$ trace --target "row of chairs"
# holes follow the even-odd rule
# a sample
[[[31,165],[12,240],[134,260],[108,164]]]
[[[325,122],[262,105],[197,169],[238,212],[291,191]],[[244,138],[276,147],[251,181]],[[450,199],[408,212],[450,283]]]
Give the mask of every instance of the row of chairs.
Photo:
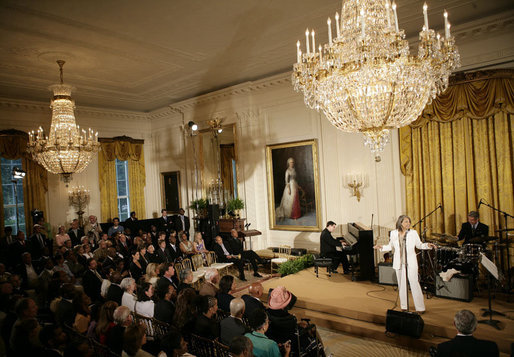
[[[174,267],[178,276],[182,270],[188,269],[192,271],[193,275],[193,281],[192,283],[195,288],[198,288],[205,274],[207,268],[214,268],[221,272],[221,271],[225,271],[225,274],[228,274],[228,270],[234,263],[218,263],[216,260],[216,253],[210,250],[206,255],[205,261],[202,254],[196,254],[179,262],[175,263]]]

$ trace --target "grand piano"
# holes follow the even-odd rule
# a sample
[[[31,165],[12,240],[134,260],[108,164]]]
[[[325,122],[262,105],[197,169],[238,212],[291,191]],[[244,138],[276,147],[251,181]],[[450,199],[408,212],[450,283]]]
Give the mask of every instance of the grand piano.
[[[346,246],[343,246],[343,248],[349,256],[349,260],[352,266],[352,280],[367,280],[372,281],[375,277],[374,255],[373,248],[373,231],[368,227],[360,223],[348,223],[348,234],[343,237],[339,238],[345,241],[350,245]]]

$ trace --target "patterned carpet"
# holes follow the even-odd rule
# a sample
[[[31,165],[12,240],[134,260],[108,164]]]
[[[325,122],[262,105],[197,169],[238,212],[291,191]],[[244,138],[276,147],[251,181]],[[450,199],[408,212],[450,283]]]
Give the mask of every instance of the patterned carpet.
[[[318,331],[324,344],[327,356],[340,357],[379,357],[383,356],[392,357],[403,357],[407,356],[412,357],[424,357],[429,356],[429,352],[423,352],[411,350],[382,342],[370,339],[343,334],[327,329],[318,327]]]

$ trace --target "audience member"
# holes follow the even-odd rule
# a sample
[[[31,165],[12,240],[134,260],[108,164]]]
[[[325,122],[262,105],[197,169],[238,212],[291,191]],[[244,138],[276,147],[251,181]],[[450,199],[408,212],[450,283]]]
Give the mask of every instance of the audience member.
[[[136,292],[136,283],[134,279],[132,278],[124,278],[121,282],[120,286],[123,290],[124,292],[122,296],[122,305],[127,307],[131,310],[130,311],[134,312],[134,309],[137,299],[135,292]]]
[[[110,274],[110,279],[111,283],[107,291],[107,293],[105,297],[106,300],[114,301],[115,302],[120,306],[122,305],[122,299],[124,291],[123,290],[120,285],[122,278],[121,274],[117,271],[115,271]]]
[[[131,312],[129,308],[125,306],[119,306],[114,310],[113,317],[115,325],[116,326],[112,327],[107,337],[106,344],[112,351],[118,354],[122,354],[122,348],[124,339],[124,335],[126,328],[132,324],[133,320]]]
[[[229,349],[230,357],[253,357],[253,345],[251,341],[248,337],[244,336],[238,336],[231,340],[229,345]]]
[[[173,286],[175,290],[177,289],[177,285],[175,281],[174,280],[175,276],[175,272],[174,267],[172,263],[165,263],[161,266],[162,272],[162,276],[158,279],[156,287],[159,289],[166,287],[169,285]]]
[[[181,292],[183,289],[188,288],[193,288],[192,283],[194,278],[193,273],[190,269],[182,269],[179,274],[180,282],[177,288],[177,294]]]
[[[124,335],[123,342],[123,348],[122,357],[152,357],[152,355],[146,351],[142,350],[142,346],[146,343],[146,330],[144,326],[145,325],[133,324],[126,328]]]
[[[221,279],[219,283],[219,291],[216,296],[218,301],[218,307],[222,310],[226,312],[230,312],[230,303],[234,297],[230,293],[235,290],[235,281],[233,276],[229,275],[224,275]]]
[[[120,222],[118,217],[114,217],[112,221],[113,222],[113,226],[109,227],[108,231],[107,233],[109,237],[113,237],[115,234],[120,233],[124,233],[124,227],[118,224],[120,223]]]
[[[263,289],[262,284],[258,283],[252,283],[248,288],[249,294],[242,295],[242,299],[244,300],[245,304],[245,310],[244,317],[247,318],[257,309],[265,309],[264,305],[260,299],[263,294]]]
[[[91,312],[89,306],[91,302],[90,298],[82,291],[77,291],[73,300],[73,306],[75,314],[75,319],[73,324],[73,328],[77,331],[82,334],[86,334],[91,320]]]
[[[111,301],[106,301],[100,308],[98,322],[95,329],[96,336],[98,340],[101,344],[106,344],[107,339],[111,329],[115,326],[114,319],[113,315],[115,310],[118,306],[115,302]]]
[[[102,276],[100,274],[97,270],[97,263],[96,259],[89,259],[87,262],[87,269],[83,276],[82,284],[84,288],[85,293],[90,297],[93,302],[102,301],[101,292],[101,287],[103,280]]]
[[[58,232],[55,237],[55,240],[56,248],[60,248],[63,247],[65,242],[67,241],[71,241],[71,240],[70,236],[66,233],[64,225],[59,225],[58,228]]]
[[[184,256],[188,257],[198,253],[195,248],[194,244],[190,241],[189,242],[188,236],[186,232],[181,232],[183,233],[179,236],[180,240],[179,248]]]
[[[161,351],[158,355],[158,357],[194,357],[193,355],[189,354],[187,348],[187,344],[179,330],[171,329],[161,340]]]
[[[268,338],[265,334],[269,326],[269,321],[267,313],[263,310],[255,310],[250,316],[249,322],[252,332],[244,334],[251,340],[253,347],[253,354],[257,357],[282,357],[280,356],[288,357],[291,350],[291,345],[289,341],[283,345],[284,349],[284,355],[281,354],[278,343]]]
[[[163,285],[156,288],[156,293],[158,300],[155,304],[154,311],[154,318],[161,321],[169,323],[173,320],[173,318],[175,311],[175,305],[172,300],[176,298],[176,291],[173,285]]]
[[[140,315],[151,318],[154,317],[154,309],[155,305],[152,299],[154,292],[154,288],[152,284],[144,282],[137,287],[137,301],[134,306],[134,312]]]
[[[244,273],[244,264],[242,260],[237,257],[237,255],[231,252],[231,247],[224,244],[223,240],[220,236],[216,236],[215,241],[214,247],[213,249],[217,257],[217,261],[222,262],[230,262],[234,264],[238,268],[239,274],[239,280],[246,281]]]
[[[55,319],[58,324],[62,327],[66,326],[70,327],[74,325],[76,312],[73,302],[76,292],[74,285],[68,283],[62,285],[60,289],[60,293],[61,297],[60,301],[58,301],[57,306],[55,313]]]
[[[198,307],[199,309],[196,319],[194,327],[193,333],[199,336],[209,339],[215,339],[219,337],[220,333],[219,329],[219,325],[215,318],[216,313],[218,309],[217,299],[211,296],[201,296]]]
[[[176,309],[173,321],[173,325],[179,329],[185,336],[189,337],[194,327],[197,312],[197,308],[195,302],[197,296],[194,290],[190,288],[186,288],[179,293],[177,297]]]
[[[499,356],[499,351],[496,342],[477,339],[473,336],[473,332],[476,330],[477,322],[475,315],[469,310],[461,310],[454,316],[454,325],[457,331],[456,337],[449,341],[441,343],[437,347],[437,356],[443,357],[450,356],[460,356],[464,357],[483,356],[491,356],[489,357]]]
[[[72,246],[76,246],[76,245],[80,244],[80,239],[85,235],[83,230],[79,227],[79,223],[78,219],[74,219],[71,224],[71,226],[68,232],[68,234],[71,240]]]
[[[39,333],[39,341],[43,347],[42,356],[45,357],[62,357],[68,339],[66,334],[61,327],[55,324],[50,324],[43,327]]]
[[[223,319],[220,323],[220,339],[222,343],[228,346],[234,337],[241,336],[250,331],[249,330],[242,320],[243,315],[245,310],[245,306],[244,301],[240,298],[234,298],[230,303],[230,316]]]
[[[142,277],[145,272],[142,265],[140,261],[140,254],[138,250],[134,249],[131,254],[132,259],[129,267],[131,276],[137,281]]]

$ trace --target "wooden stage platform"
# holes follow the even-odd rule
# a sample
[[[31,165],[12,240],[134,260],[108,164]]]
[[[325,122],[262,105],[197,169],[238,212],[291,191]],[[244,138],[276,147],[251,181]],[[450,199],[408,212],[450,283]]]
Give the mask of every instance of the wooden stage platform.
[[[456,335],[456,331],[453,325],[453,317],[458,310],[467,309],[475,313],[478,319],[482,319],[480,309],[487,307],[487,292],[482,292],[482,297],[475,297],[471,303],[434,297],[425,300],[427,312],[422,316],[425,323],[423,334],[420,339],[415,339],[405,336],[391,336],[385,333],[385,323],[386,311],[394,307],[398,295],[395,287],[368,282],[352,282],[350,276],[337,274],[328,277],[325,269],[320,269],[319,278],[316,278],[313,267],[292,275],[281,278],[274,278],[263,282],[265,295],[269,289],[281,285],[285,287],[296,295],[298,299],[293,312],[299,318],[309,318],[317,325],[346,333],[367,337],[419,350],[428,351],[428,347],[448,340]],[[479,324],[474,337],[496,341],[501,352],[510,354],[510,344],[514,342],[514,304],[494,299],[492,309],[501,312],[507,312],[507,317],[493,317],[501,321],[503,329],[499,331],[489,325]]]

